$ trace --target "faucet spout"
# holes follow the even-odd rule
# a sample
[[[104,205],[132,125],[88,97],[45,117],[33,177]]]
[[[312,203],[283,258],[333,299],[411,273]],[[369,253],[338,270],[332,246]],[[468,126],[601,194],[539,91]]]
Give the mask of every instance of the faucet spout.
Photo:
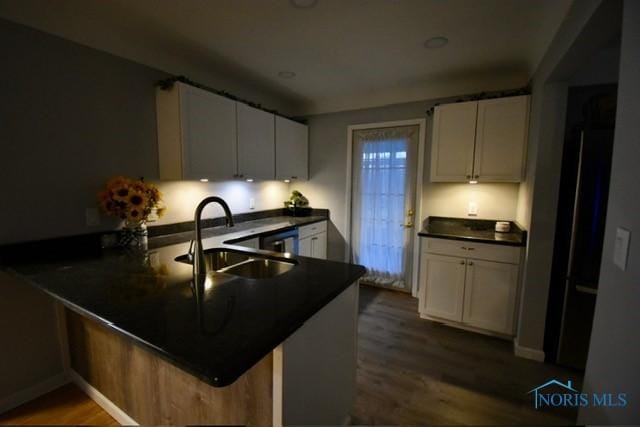
[[[194,217],[195,227],[195,237],[193,246],[193,270],[194,280],[197,284],[200,280],[200,279],[206,277],[206,266],[204,254],[204,250],[202,244],[202,226],[201,222],[202,212],[209,203],[216,202],[221,206],[225,213],[225,222],[227,227],[233,227],[234,225],[233,217],[230,209],[228,205],[222,198],[215,196],[210,196],[201,201],[196,208]]]

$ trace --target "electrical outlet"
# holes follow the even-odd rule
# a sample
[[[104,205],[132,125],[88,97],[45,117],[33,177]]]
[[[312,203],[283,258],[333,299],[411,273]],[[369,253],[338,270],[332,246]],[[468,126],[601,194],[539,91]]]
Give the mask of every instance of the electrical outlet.
[[[622,270],[626,270],[630,237],[630,232],[624,228],[618,227],[616,230],[616,234],[614,248],[614,254],[613,258],[614,264]]]
[[[255,197],[254,199],[253,197],[249,199],[249,209],[255,209]]]
[[[99,212],[97,208],[86,208],[85,213],[85,218],[86,226],[89,227],[95,227],[100,225],[100,216]]]
[[[471,216],[477,216],[478,212],[478,206],[477,202],[471,201],[468,205],[468,215]]]

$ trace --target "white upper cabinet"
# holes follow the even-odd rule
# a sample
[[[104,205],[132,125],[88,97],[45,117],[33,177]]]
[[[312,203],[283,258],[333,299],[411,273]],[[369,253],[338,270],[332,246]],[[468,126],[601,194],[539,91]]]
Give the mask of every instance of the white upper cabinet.
[[[528,131],[529,99],[528,95],[479,101],[478,106],[474,170],[474,178],[481,182],[517,182],[522,180],[523,176]]]
[[[276,179],[283,180],[308,180],[308,126],[283,117],[275,116],[275,123],[276,164]]]
[[[528,130],[529,110],[529,96],[510,97],[443,105],[435,107],[433,126],[431,170],[431,180],[435,182],[465,182],[473,179],[482,182],[520,182],[523,178]]]
[[[275,176],[275,123],[274,114],[238,102],[237,107],[237,132],[238,174],[240,178],[260,180],[273,180]]]
[[[431,168],[431,180],[437,182],[461,182],[470,180],[473,172],[473,161],[477,111],[478,103],[476,101],[442,105],[435,108],[433,124]]]
[[[198,179],[221,180],[232,179],[236,173],[236,102],[215,94],[177,81],[170,90],[157,89],[157,120],[160,180],[194,180]]]

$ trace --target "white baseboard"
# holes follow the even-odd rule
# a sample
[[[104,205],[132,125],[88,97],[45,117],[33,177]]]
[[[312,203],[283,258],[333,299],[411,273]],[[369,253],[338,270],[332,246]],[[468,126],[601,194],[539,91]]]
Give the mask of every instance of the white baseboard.
[[[128,415],[105,396],[87,382],[76,372],[70,369],[69,374],[70,379],[93,400],[100,406],[120,424],[126,426],[135,426],[139,425],[135,420]]]
[[[520,346],[516,338],[513,343],[514,343],[514,354],[519,357],[537,361],[540,362],[544,362],[545,358],[545,354],[544,351],[527,347]]]
[[[62,372],[39,383],[15,393],[13,395],[0,399],[0,413],[3,413],[52,391],[68,383],[69,379],[66,373]]]

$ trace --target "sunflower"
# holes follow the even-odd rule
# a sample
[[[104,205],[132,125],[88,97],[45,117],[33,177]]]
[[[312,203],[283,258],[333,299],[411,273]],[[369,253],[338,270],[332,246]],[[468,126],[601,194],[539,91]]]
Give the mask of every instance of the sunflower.
[[[113,199],[117,201],[127,202],[130,196],[131,192],[130,188],[126,185],[123,185],[118,187],[114,187],[113,194]]]
[[[135,224],[140,222],[144,220],[143,216],[143,212],[142,209],[133,207],[129,209],[126,215],[126,220],[130,223]]]
[[[147,206],[149,201],[146,192],[142,191],[130,191],[129,193],[127,203],[133,208],[144,210]]]

